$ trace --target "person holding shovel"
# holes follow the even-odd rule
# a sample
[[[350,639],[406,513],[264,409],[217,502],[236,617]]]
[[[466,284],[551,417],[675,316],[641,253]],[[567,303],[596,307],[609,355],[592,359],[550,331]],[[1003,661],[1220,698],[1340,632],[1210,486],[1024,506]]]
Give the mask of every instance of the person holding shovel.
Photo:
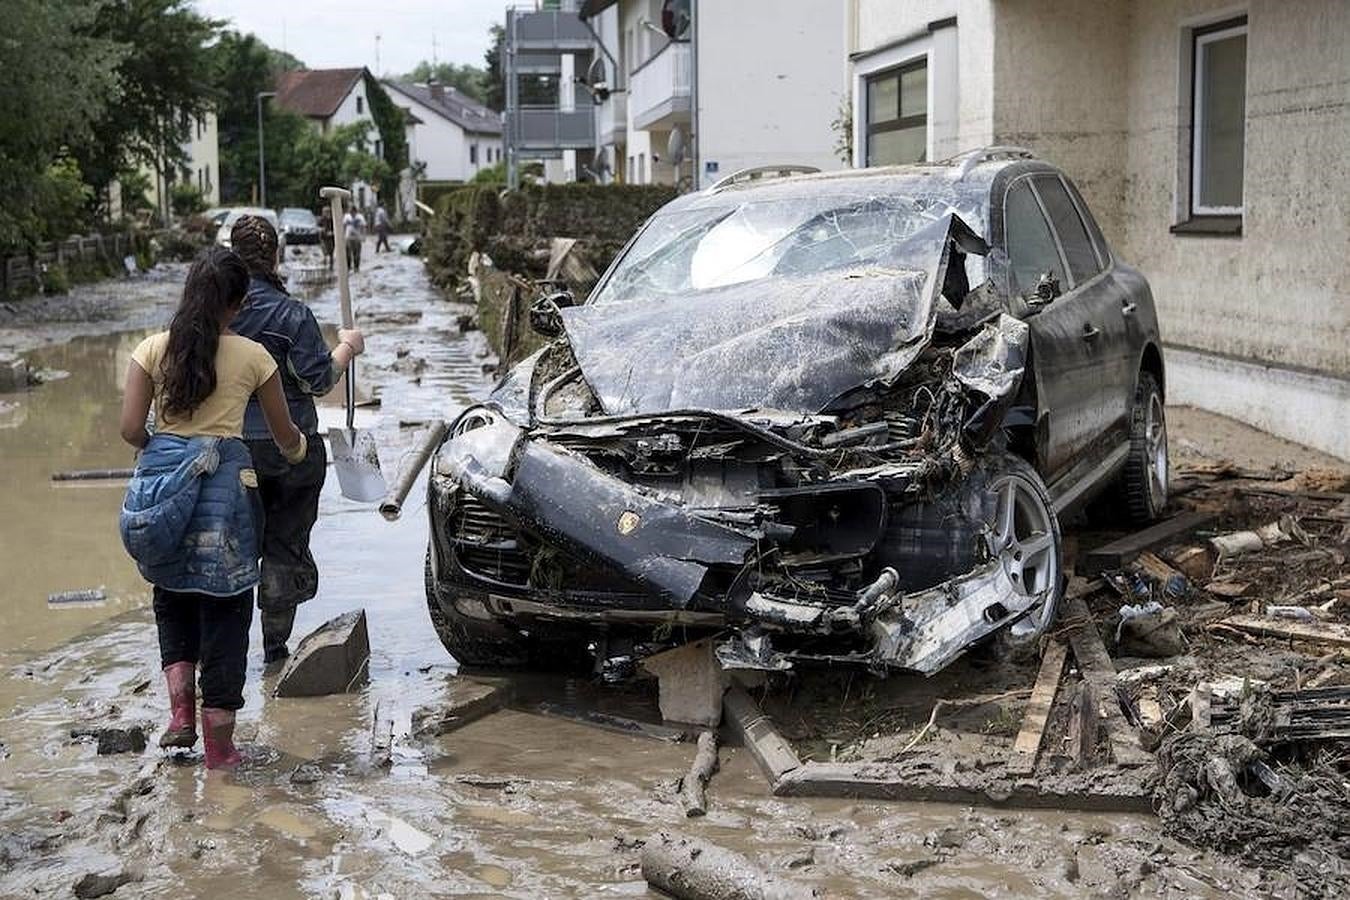
[[[172,714],[160,746],[190,748],[196,743],[196,698],[199,666],[206,767],[234,768],[242,759],[233,742],[236,711],[242,707],[253,588],[257,584],[261,511],[257,496],[257,477],[249,450],[241,439],[246,406],[255,396],[278,455],[289,465],[308,458],[307,438],[291,419],[275,362],[262,346],[229,330],[245,301],[249,273],[240,256],[223,248],[209,248],[191,266],[181,300],[168,329],[139,343],[128,366],[120,423],[121,438],[140,451],[118,521],[123,543],[153,590],[153,605]],[[146,427],[153,406],[154,429]]]
[[[309,544],[327,468],[327,455],[319,432],[314,397],[329,393],[351,360],[365,349],[359,329],[338,329],[339,343],[330,351],[310,307],[290,296],[276,272],[279,242],[273,226],[264,218],[248,215],[240,217],[231,231],[231,243],[249,270],[248,301],[233,326],[236,333],[259,342],[277,364],[290,415],[308,439],[308,453],[298,464],[289,465],[269,439],[265,411],[255,399],[245,413],[243,435],[253,456],[265,518],[261,544],[262,568],[257,598],[262,627],[265,674],[275,673],[286,660],[297,607],[317,594],[318,572]]]

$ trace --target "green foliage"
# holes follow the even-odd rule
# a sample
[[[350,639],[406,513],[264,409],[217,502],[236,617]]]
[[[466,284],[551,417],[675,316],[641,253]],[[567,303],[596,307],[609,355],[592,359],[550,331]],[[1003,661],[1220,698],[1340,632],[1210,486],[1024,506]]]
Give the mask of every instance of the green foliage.
[[[372,119],[380,135],[381,145],[381,159],[385,164],[385,171],[378,178],[362,179],[378,186],[380,196],[392,198],[398,194],[398,175],[408,164],[408,155],[406,121],[403,111],[395,105],[377,79],[367,74],[365,79],[367,99]]]
[[[183,217],[206,210],[206,205],[202,193],[196,186],[188,182],[179,182],[173,184],[170,190],[170,201],[172,210],[175,216]]]
[[[507,182],[507,165],[504,159],[491,166],[480,168],[469,181],[474,184],[496,184],[504,186]]]
[[[51,164],[36,181],[34,211],[36,221],[35,236],[40,240],[62,240],[72,234],[88,230],[89,221],[88,208],[93,192],[83,181],[78,164],[70,158],[62,158]]]
[[[502,53],[505,37],[503,24],[493,24],[489,30],[489,43],[484,55],[483,103],[493,110],[500,111],[505,110],[505,82],[502,64]]]
[[[132,163],[152,164],[167,175],[176,171],[183,157],[181,144],[190,137],[196,118],[213,107],[210,44],[215,41],[222,23],[200,16],[188,0],[122,0],[91,4],[98,12],[80,31],[88,37],[109,40],[121,48],[113,77],[118,85],[117,97],[100,111],[90,140],[69,145],[71,152],[79,161],[85,177],[96,191],[102,191],[118,173]],[[74,5],[48,3],[46,7]]]
[[[212,71],[214,91],[219,98],[217,108],[220,160],[220,195],[223,202],[245,202],[251,200],[258,173],[257,94],[273,90],[279,73],[303,67],[299,60],[271,48],[252,34],[242,35],[233,31],[225,31],[212,51]],[[310,126],[303,118],[276,108],[274,104],[264,100],[265,139],[269,157],[269,194],[274,190],[273,183],[285,183],[288,176],[284,149]],[[274,173],[280,174],[281,182],[274,182]]]
[[[124,216],[134,216],[138,211],[151,209],[152,205],[148,195],[152,187],[151,176],[142,169],[127,169],[118,174],[118,178],[121,188],[122,209]]]
[[[6,0],[0,49],[0,124],[0,250],[0,254],[31,248],[45,230],[39,205],[50,210],[54,195],[63,191],[63,175],[52,176],[52,163],[64,147],[73,147],[87,140],[119,86],[118,66],[129,48],[90,31],[97,8],[87,3],[52,3],[47,0]]]
[[[485,103],[489,77],[485,69],[470,64],[440,63],[434,65],[424,59],[409,72],[399,77],[400,81],[423,83],[435,80],[452,87],[479,103]]]
[[[68,292],[70,287],[70,278],[63,264],[55,263],[45,267],[41,273],[40,279],[41,283],[41,289],[44,294],[63,294]]]

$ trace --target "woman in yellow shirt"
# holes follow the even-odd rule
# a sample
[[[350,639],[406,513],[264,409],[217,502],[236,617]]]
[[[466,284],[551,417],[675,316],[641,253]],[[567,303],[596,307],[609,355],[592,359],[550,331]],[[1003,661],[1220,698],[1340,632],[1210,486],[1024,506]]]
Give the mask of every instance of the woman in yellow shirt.
[[[168,331],[147,337],[135,350],[127,372],[121,420],[121,437],[142,451],[123,506],[120,525],[125,545],[154,589],[154,608],[173,717],[160,741],[162,747],[192,747],[196,741],[197,666],[201,667],[202,718],[207,768],[231,768],[241,761],[232,739],[236,711],[241,708],[253,590],[258,580],[258,535],[256,479],[247,447],[241,440],[244,412],[250,398],[257,395],[275,443],[289,462],[305,458],[307,440],[291,420],[274,360],[261,345],[230,332],[229,325],[244,303],[249,274],[242,260],[230,250],[211,248],[193,264]],[[154,407],[154,432],[147,431],[147,417]]]

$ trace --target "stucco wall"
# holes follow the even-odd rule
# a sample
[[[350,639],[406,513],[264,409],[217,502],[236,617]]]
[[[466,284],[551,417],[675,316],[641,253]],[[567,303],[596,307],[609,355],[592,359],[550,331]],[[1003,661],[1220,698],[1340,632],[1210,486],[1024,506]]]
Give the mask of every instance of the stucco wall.
[[[1141,0],[1133,5],[1129,67],[1128,138],[1126,148],[1125,234],[1119,249],[1148,274],[1156,297],[1165,341],[1203,350],[1350,378],[1350,156],[1350,54],[1345,49],[1350,30],[1350,4],[1341,0],[1254,0],[1244,6],[1201,0]],[[1232,239],[1169,234],[1175,220],[1180,145],[1178,125],[1184,123],[1186,95],[1179,91],[1183,24],[1208,12],[1220,17],[1245,10],[1249,17],[1243,235]]]
[[[719,171],[702,179],[705,185],[742,168],[780,163],[805,164],[826,170],[843,166],[833,149],[838,137],[829,124],[839,115],[841,101],[847,96],[845,4],[837,2],[793,4],[789,13],[779,0],[740,0],[734,3],[705,3],[698,5],[698,61],[700,157],[703,162],[716,161]]]

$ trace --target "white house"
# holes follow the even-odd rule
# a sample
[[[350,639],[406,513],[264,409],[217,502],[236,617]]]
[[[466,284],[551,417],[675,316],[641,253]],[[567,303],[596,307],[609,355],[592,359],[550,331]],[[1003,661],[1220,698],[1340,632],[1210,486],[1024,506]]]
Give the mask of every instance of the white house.
[[[482,169],[496,165],[502,158],[502,122],[499,114],[478,103],[453,87],[434,82],[424,84],[384,81],[383,85],[395,103],[412,114],[409,142],[409,157],[415,169],[418,163],[424,164],[423,179],[431,181],[467,181]]]
[[[174,185],[182,183],[190,184],[198,190],[206,206],[216,206],[219,202],[219,158],[217,117],[212,111],[196,117],[184,117],[183,123],[188,130],[188,139],[180,146],[183,156],[170,180],[166,179],[163,165],[143,165],[140,170],[150,181],[145,197],[165,222],[172,218],[171,191]],[[115,219],[121,213],[121,188],[120,183],[113,193],[118,198],[112,213]]]
[[[275,103],[282,108],[304,116],[323,134],[328,134],[335,128],[364,120],[371,123],[368,148],[376,156],[383,157],[382,142],[374,124],[367,94],[367,86],[373,79],[364,67],[335,69],[287,71],[281,74],[277,80]],[[359,181],[350,186],[357,206],[365,208],[374,205],[376,187]]]
[[[1019,144],[1062,166],[1079,185],[1118,256],[1141,268],[1153,286],[1167,358],[1167,399],[1216,411],[1350,460],[1350,175],[1350,157],[1344,150],[1350,130],[1350,4],[1342,0],[1140,0],[1132,3],[1062,0],[847,0],[856,166],[938,159],[985,144]]]

